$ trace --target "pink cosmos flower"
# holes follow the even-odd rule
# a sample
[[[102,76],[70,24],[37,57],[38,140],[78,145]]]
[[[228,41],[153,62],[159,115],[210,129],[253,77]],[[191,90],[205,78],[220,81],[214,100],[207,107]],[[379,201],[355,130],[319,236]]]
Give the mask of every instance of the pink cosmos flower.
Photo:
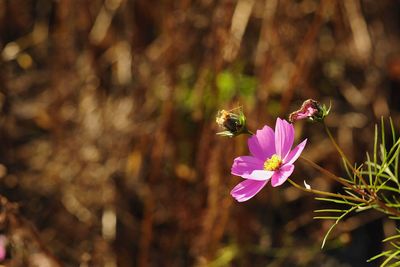
[[[246,180],[234,187],[230,194],[238,201],[241,202],[247,201],[255,195],[271,180],[271,185],[275,187],[279,186],[285,182],[292,173],[294,169],[293,163],[298,159],[306,144],[307,138],[292,150],[291,149],[294,139],[294,129],[293,125],[284,120],[277,118],[275,132],[269,126],[264,126],[261,130],[257,130],[256,134],[248,139],[248,146],[252,156],[242,156],[235,159],[230,172],[234,175],[240,176]]]

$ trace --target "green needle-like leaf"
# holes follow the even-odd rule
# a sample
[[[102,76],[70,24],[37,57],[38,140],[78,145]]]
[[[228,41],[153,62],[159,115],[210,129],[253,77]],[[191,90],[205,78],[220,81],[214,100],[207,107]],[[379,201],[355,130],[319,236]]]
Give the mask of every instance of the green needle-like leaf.
[[[323,209],[319,210],[314,210],[315,213],[331,212],[341,212],[339,213],[344,212],[347,210],[333,209]]]
[[[400,254],[400,250],[399,250],[395,252],[388,257],[380,266],[382,267],[386,266],[389,262],[399,254]]]

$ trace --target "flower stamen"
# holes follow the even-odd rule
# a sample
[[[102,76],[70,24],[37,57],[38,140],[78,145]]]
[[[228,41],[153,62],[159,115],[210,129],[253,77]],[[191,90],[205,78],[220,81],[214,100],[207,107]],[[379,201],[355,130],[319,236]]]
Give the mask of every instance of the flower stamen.
[[[278,169],[282,164],[282,160],[278,155],[274,154],[272,157],[267,159],[264,163],[264,170],[269,171],[274,171]]]

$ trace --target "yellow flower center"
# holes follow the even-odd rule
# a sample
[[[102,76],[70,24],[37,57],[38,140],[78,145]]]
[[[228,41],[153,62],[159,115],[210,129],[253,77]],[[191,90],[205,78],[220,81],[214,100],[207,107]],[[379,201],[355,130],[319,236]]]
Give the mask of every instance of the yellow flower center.
[[[271,158],[267,159],[264,163],[264,170],[269,171],[274,171],[278,169],[282,164],[282,160],[281,159],[278,155],[274,154]]]

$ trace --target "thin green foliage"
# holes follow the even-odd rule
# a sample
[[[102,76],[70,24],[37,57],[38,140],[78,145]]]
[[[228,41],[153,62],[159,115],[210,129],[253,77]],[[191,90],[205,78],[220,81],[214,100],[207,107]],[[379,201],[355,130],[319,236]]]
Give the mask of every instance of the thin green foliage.
[[[342,212],[345,212],[345,210],[341,209],[320,209],[322,210],[317,210],[313,211],[316,213],[329,212],[340,212],[338,213]]]
[[[325,235],[322,242],[321,248],[323,248],[325,245],[327,239],[330,234],[337,224],[344,218],[353,211],[357,209],[360,206],[365,205],[363,203],[353,206],[346,210],[341,210],[342,214],[339,216],[317,216],[313,218],[315,219],[332,220],[336,220],[328,230]],[[327,210],[327,211],[332,212],[332,211]]]
[[[328,130],[328,134],[340,154],[347,177],[338,179],[342,184],[343,193],[338,195],[353,197],[355,201],[351,201],[337,196],[333,197],[316,198],[317,200],[327,202],[336,205],[344,205],[346,208],[331,208],[316,210],[315,213],[327,213],[323,215],[314,217],[315,219],[334,220],[334,222],[325,235],[322,242],[322,248],[323,248],[329,235],[338,223],[353,212],[362,212],[367,210],[374,209],[387,215],[387,219],[400,220],[400,206],[399,195],[400,191],[399,170],[400,138],[396,135],[393,120],[389,118],[389,124],[390,134],[386,135],[385,128],[385,120],[382,118],[379,126],[375,124],[375,135],[373,145],[373,154],[366,153],[366,159],[365,163],[360,165],[352,164],[337,145]],[[387,238],[382,242],[390,242],[391,248],[367,260],[372,261],[378,259],[384,259],[380,266],[399,266],[400,254],[400,233]]]
[[[396,142],[397,137],[396,134],[392,118],[390,118],[390,123],[392,134],[392,138],[394,145]],[[396,157],[395,161],[394,162],[394,171],[397,178],[398,176],[398,171],[399,159],[399,155],[400,153],[396,153],[395,157]],[[400,141],[400,138],[399,139]]]
[[[389,237],[384,239],[383,242],[392,241],[390,240],[396,239],[400,239],[400,235],[393,235],[395,236],[391,236]]]
[[[381,253],[367,260],[367,262],[370,262],[379,259],[384,259],[380,265],[380,267],[391,266],[399,266],[400,254],[400,234],[397,234],[386,238],[381,242],[388,242],[392,248]]]
[[[353,203],[348,201],[349,200],[344,199],[328,198],[316,197],[315,199],[317,200],[329,202],[332,202],[340,204],[352,204],[357,205],[357,203]]]

